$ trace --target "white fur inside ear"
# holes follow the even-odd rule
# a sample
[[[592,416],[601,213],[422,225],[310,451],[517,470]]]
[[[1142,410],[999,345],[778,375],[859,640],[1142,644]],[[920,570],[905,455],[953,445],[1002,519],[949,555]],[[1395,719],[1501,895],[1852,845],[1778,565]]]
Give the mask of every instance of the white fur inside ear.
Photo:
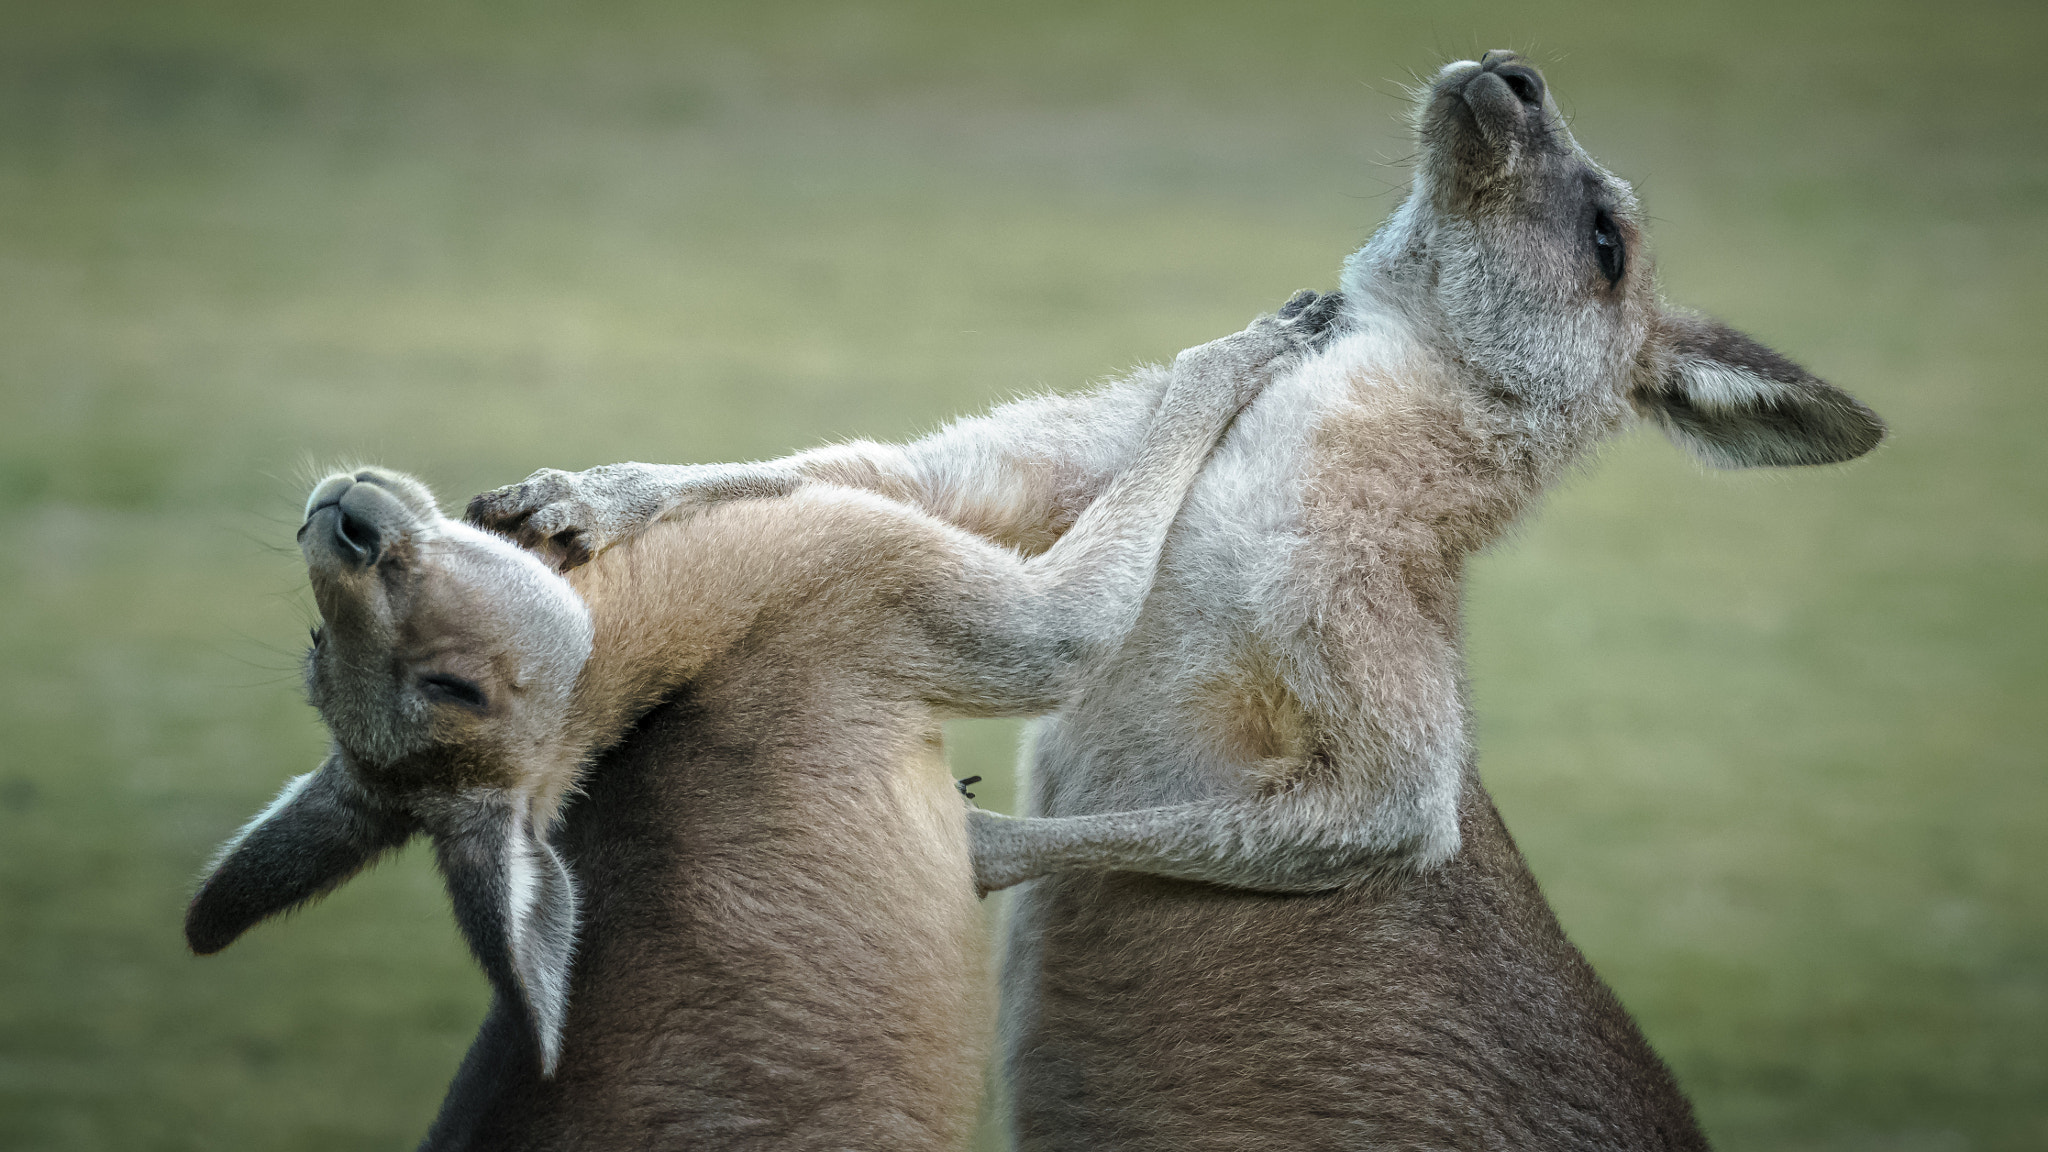
[[[516,834],[508,838],[506,875],[508,892],[508,937],[516,950],[539,894],[539,879],[537,867],[529,849],[529,842],[526,836]]]
[[[1697,408],[1717,412],[1731,413],[1748,410],[1769,402],[1784,389],[1777,383],[1754,373],[1712,361],[1692,361],[1682,365],[1681,370],[1687,398]]]
[[[507,877],[513,900],[510,937],[513,965],[532,1013],[541,1051],[543,1076],[552,1076],[560,1060],[567,1007],[577,915],[574,881],[550,847],[522,834]]]
[[[512,829],[505,849],[505,938],[511,969],[532,1015],[544,1076],[552,1076],[560,1057],[569,990],[570,966],[576,927],[576,897],[573,879],[550,847],[532,837],[522,825]]]

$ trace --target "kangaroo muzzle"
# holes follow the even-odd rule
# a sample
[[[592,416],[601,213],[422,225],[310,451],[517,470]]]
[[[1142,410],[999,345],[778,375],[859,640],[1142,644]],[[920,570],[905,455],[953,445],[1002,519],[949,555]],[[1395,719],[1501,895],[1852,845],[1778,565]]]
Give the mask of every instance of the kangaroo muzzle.
[[[355,474],[332,477],[317,487],[307,502],[305,520],[297,535],[309,566],[337,565],[346,569],[362,569],[376,564],[388,542],[418,527],[419,515],[387,487],[383,477],[374,471],[366,470]]]

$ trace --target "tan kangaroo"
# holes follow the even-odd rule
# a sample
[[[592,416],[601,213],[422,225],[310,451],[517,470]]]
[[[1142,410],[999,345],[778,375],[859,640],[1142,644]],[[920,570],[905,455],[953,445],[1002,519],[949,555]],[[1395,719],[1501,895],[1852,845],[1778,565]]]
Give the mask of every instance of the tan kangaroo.
[[[1004,1039],[1023,1149],[1434,1147],[1618,1148],[1700,1145],[1687,1105],[1636,1029],[1561,935],[1471,767],[1460,619],[1464,559],[1499,536],[1599,441],[1643,416],[1717,466],[1782,466],[1849,460],[1878,444],[1885,427],[1870,409],[1747,336],[1659,302],[1634,194],[1573,140],[1539,71],[1509,52],[1447,65],[1417,96],[1418,163],[1409,196],[1342,271],[1341,335],[1265,391],[1220,446],[1175,523],[1139,622],[1036,737],[1027,820],[973,814],[976,879],[986,889],[1039,878],[1018,896],[1004,975]],[[473,501],[470,516],[573,563],[673,514],[816,480],[873,488],[1000,542],[1032,551],[1057,541],[1137,449],[1157,383],[1140,377],[1084,394],[1018,402],[902,447],[855,442],[766,463],[704,466],[616,465],[575,474],[547,470]]]
[[[332,732],[333,752],[228,844],[191,905],[186,934],[196,952],[216,952],[255,922],[331,889],[418,831],[431,835],[464,936],[495,986],[496,1005],[426,1146],[434,1148],[960,1148],[975,1116],[991,1009],[963,803],[942,762],[938,723],[946,716],[1044,713],[1133,621],[1170,520],[1220,432],[1273,371],[1306,346],[1328,314],[1298,297],[1285,321],[1268,318],[1152,372],[1159,396],[1143,448],[1058,546],[1029,559],[882,496],[830,485],[728,505],[647,533],[564,577],[504,539],[443,517],[418,481],[374,468],[328,477],[313,491],[299,536],[322,621],[307,661],[308,694]],[[586,763],[659,701],[680,694],[658,762],[634,761],[627,780],[590,782],[604,799],[571,855],[600,884],[579,945],[578,883],[550,834]],[[621,809],[621,792],[645,798],[648,810]]]

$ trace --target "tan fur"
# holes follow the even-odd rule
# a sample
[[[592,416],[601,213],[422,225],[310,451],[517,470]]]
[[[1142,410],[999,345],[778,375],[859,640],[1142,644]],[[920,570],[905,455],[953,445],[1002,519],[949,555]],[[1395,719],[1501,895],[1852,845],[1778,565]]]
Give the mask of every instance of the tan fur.
[[[702,736],[751,744],[744,781],[703,781],[721,820],[691,819],[674,874],[643,881],[671,885],[671,914],[710,928],[693,944],[693,979],[664,995],[637,982],[590,980],[589,1004],[572,1002],[561,1084],[549,1096],[595,1124],[606,1107],[632,1109],[621,1088],[657,1082],[670,1070],[768,1058],[795,1045],[834,1050],[828,1092],[845,1103],[819,1110],[767,1143],[777,1147],[959,1148],[975,1116],[980,1084],[960,1070],[981,1066],[991,1021],[985,929],[973,894],[962,803],[943,762],[937,714],[919,680],[944,662],[917,616],[899,605],[946,593],[960,566],[951,529],[867,495],[820,487],[786,498],[741,502],[653,530],[571,575],[591,610],[596,641],[573,698],[566,731],[583,748],[608,746],[641,714],[685,684],[705,720]],[[741,1006],[689,993],[691,983],[724,983],[709,973],[736,973]],[[777,1022],[773,1008],[749,1013],[743,1004],[784,1005],[818,1000],[800,1021]],[[629,1035],[655,1046],[646,1065],[620,1059],[615,1052]],[[744,812],[725,811],[724,794],[747,798]]]

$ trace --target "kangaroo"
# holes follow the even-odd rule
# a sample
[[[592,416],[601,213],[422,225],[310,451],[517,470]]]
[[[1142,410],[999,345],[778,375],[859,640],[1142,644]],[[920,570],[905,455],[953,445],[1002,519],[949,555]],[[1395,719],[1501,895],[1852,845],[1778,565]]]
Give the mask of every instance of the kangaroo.
[[[322,619],[307,660],[308,693],[333,735],[332,753],[229,842],[189,908],[185,930],[195,952],[214,953],[256,922],[326,892],[418,831],[431,835],[462,933],[494,985],[495,1005],[426,1145],[432,1148],[960,1148],[973,1122],[991,1009],[963,803],[945,769],[937,724],[944,716],[1045,713],[1133,621],[1171,518],[1225,425],[1274,371],[1305,350],[1330,313],[1306,293],[1284,311],[1151,371],[1159,401],[1133,463],[1058,545],[1030,559],[874,493],[822,485],[660,526],[564,577],[502,538],[444,517],[419,481],[377,468],[335,474],[313,489],[299,538]],[[577,945],[578,886],[552,835],[585,764],[664,698],[680,694],[660,740],[598,789],[604,829],[582,819],[570,851],[596,885],[598,937]]]
[[[1476,777],[1468,732],[1460,621],[1464,559],[1499,536],[1601,440],[1642,416],[1714,466],[1784,466],[1850,460],[1878,444],[1885,426],[1868,408],[1747,335],[1660,303],[1633,191],[1577,145],[1538,70],[1511,52],[1447,64],[1416,96],[1418,159],[1409,195],[1341,271],[1340,336],[1263,392],[1220,446],[1177,519],[1137,625],[1034,740],[1028,818],[971,814],[977,884],[989,890],[1038,878],[1016,898],[1003,979],[1003,1033],[1022,1149],[1426,1147],[1629,1148],[1703,1146],[1685,1100],[1629,1019],[1561,934]],[[736,497],[827,481],[885,492],[971,531],[1028,551],[1056,541],[1138,445],[1152,387],[1139,380],[1008,405],[903,447],[854,442],[759,464],[546,470],[472,501],[469,516],[572,564],[652,523]]]

